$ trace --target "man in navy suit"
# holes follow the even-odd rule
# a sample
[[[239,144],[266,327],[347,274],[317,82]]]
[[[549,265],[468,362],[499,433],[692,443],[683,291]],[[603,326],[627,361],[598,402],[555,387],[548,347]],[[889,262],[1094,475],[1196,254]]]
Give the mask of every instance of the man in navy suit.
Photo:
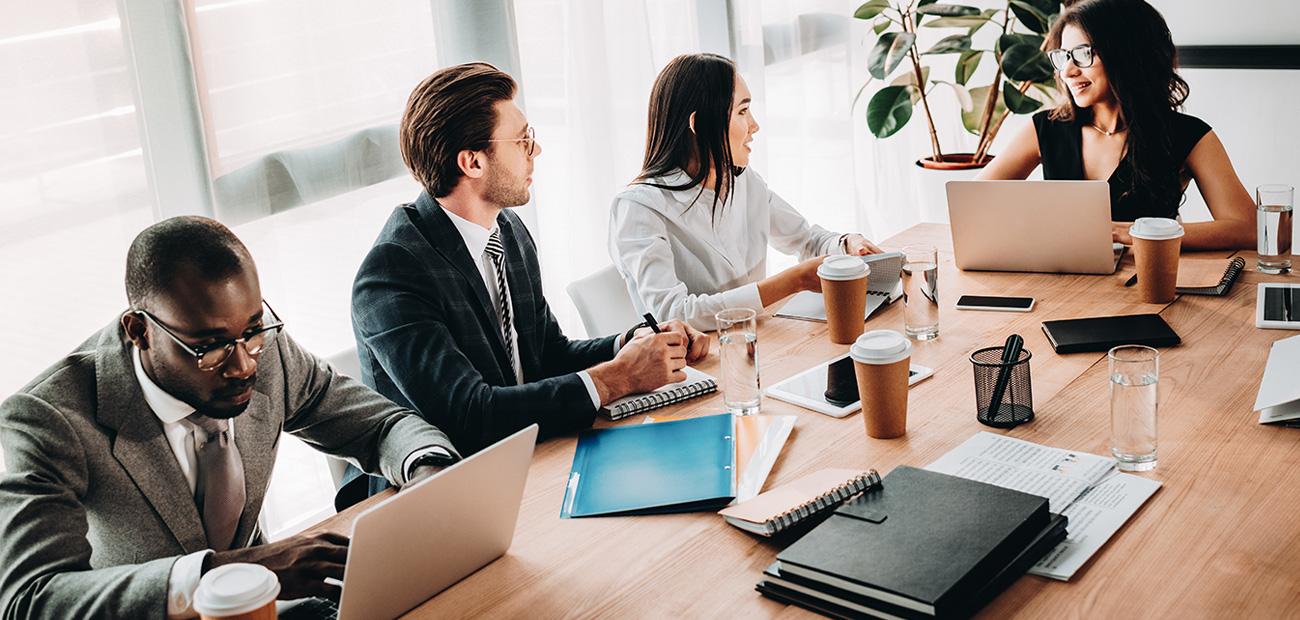
[[[707,355],[709,339],[681,322],[664,323],[663,334],[633,326],[624,334],[588,340],[567,339],[545,301],[534,240],[512,208],[529,202],[533,161],[542,151],[522,111],[514,104],[515,81],[488,63],[471,63],[443,69],[424,80],[411,95],[401,123],[400,142],[405,164],[425,189],[416,201],[396,208],[356,275],[352,300],[352,317],[364,382],[399,404],[411,407],[442,429],[468,455],[534,422],[551,435],[590,426],[599,407],[620,398],[685,379],[682,367]]]

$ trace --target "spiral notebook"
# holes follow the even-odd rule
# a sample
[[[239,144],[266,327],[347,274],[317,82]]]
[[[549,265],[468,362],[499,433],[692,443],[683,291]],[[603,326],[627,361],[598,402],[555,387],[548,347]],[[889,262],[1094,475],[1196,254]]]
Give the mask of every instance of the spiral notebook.
[[[902,297],[901,273],[905,258],[901,253],[891,252],[861,257],[871,270],[868,280],[867,303],[864,309],[864,320],[868,319],[876,310]],[[823,322],[827,322],[826,311],[822,294],[808,291],[801,291],[794,296],[774,314],[778,317]]]
[[[828,515],[845,500],[881,485],[881,478],[875,470],[825,469],[760,494],[750,500],[725,509],[719,512],[729,524],[749,532],[769,537],[811,520]]]
[[[1241,257],[1236,257],[1228,261],[1199,259],[1186,259],[1180,262],[1178,279],[1177,294],[1187,294],[1222,296],[1228,292],[1246,266],[1246,260]]]
[[[688,378],[683,381],[666,385],[649,393],[634,395],[617,400],[601,408],[600,413],[611,420],[618,420],[635,414],[642,413],[716,391],[718,382],[712,376],[687,366],[682,369]]]

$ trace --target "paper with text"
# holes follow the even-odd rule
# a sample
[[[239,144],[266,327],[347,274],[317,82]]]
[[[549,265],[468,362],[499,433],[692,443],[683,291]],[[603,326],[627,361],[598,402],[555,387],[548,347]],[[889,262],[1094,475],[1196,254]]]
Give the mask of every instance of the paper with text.
[[[1044,446],[988,432],[980,432],[926,467],[930,470],[1020,491],[1048,498],[1050,511],[1059,514],[1087,489],[1100,481],[1115,468],[1115,462],[1111,459],[1086,453]]]

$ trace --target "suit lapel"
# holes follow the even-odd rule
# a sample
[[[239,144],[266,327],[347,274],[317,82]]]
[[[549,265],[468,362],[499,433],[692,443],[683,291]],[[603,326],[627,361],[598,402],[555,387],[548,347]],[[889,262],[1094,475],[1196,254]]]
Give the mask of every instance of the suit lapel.
[[[104,330],[96,349],[97,419],[115,432],[112,450],[115,457],[187,554],[207,548],[206,535],[187,481],[163,432],[162,424],[145,402],[131,359],[130,344],[116,327]]]
[[[473,291],[478,303],[472,304],[486,338],[491,342],[502,375],[509,385],[514,382],[514,373],[509,364],[503,336],[497,316],[485,286],[482,275],[469,252],[460,233],[439,205],[423,191],[414,205],[419,218],[416,224],[431,245],[459,274]]]
[[[248,408],[235,421],[235,440],[244,468],[246,492],[246,502],[234,540],[235,546],[248,546],[257,531],[257,522],[274,465],[279,436],[282,429],[282,419],[272,415],[269,398],[255,389]]]

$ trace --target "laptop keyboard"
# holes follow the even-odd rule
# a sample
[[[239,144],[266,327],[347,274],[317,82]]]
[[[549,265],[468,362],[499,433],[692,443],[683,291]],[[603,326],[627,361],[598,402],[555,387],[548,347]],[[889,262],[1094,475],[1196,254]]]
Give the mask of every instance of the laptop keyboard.
[[[336,603],[328,599],[320,598],[309,598],[298,600],[283,606],[278,615],[279,620],[335,620],[338,616],[339,609]]]

